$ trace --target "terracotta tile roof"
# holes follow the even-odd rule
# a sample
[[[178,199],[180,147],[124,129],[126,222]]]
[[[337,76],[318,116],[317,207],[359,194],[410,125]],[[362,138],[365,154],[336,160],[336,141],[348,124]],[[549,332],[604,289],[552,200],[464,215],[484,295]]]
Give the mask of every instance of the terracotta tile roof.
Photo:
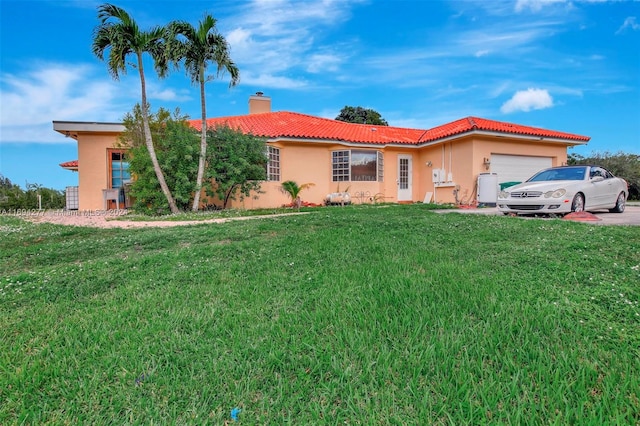
[[[225,125],[259,137],[278,138],[309,139],[369,144],[396,144],[419,145],[462,134],[475,131],[558,139],[580,143],[589,141],[591,137],[475,117],[467,117],[427,130],[349,123],[297,113],[283,111],[279,112],[212,118],[207,120],[207,124],[210,128],[219,125]],[[60,163],[64,169],[78,171],[78,159]],[[191,120],[190,125],[200,131],[200,120]]]
[[[207,127],[223,125],[262,137],[277,138],[314,139],[332,141],[341,141],[358,143],[381,144],[397,143],[404,144],[416,144],[424,130],[375,125],[355,124],[297,113],[289,112],[272,112],[239,116],[212,118],[207,120]],[[200,129],[200,120],[191,120],[191,124],[195,129]]]
[[[73,161],[69,161],[58,164],[63,168],[71,170],[78,170],[78,160],[71,160]]]
[[[398,144],[417,145],[473,131],[480,131],[562,139],[569,141],[586,142],[591,138],[585,136],[497,121],[474,117],[467,117],[427,130],[349,123],[297,113],[283,111],[258,114],[213,118],[207,120],[208,127],[223,125],[262,137],[273,138],[311,139],[373,144]],[[193,120],[189,123],[200,131],[200,120]]]
[[[420,139],[420,143],[434,141],[443,138],[475,130],[480,131],[491,132],[549,138],[562,139],[574,141],[586,142],[590,140],[590,137],[568,133],[527,126],[475,117],[467,117],[427,130]]]

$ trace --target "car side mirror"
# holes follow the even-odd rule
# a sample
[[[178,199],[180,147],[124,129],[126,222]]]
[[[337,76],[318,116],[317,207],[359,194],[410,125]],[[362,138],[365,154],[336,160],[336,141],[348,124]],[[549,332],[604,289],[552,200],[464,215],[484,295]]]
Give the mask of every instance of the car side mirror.
[[[591,181],[594,182],[599,182],[604,180],[604,177],[600,176],[595,176],[591,178]]]

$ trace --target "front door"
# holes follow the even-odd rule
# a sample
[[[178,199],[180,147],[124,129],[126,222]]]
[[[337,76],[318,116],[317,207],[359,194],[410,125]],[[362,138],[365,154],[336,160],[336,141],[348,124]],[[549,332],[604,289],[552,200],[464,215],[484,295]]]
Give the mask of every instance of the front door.
[[[402,154],[398,156],[398,174],[397,179],[398,193],[397,197],[398,201],[412,201],[412,156]]]

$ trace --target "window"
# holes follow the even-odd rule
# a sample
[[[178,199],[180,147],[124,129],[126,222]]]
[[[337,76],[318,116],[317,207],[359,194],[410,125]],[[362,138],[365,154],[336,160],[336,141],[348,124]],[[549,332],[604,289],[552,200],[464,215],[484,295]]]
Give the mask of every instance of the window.
[[[129,167],[129,163],[126,157],[127,156],[126,151],[120,150],[108,150],[109,166],[109,177],[110,181],[109,188],[112,189],[124,188],[124,185],[130,182],[131,178]],[[119,192],[119,202],[124,205],[125,201],[125,191],[122,189]]]
[[[332,154],[333,181],[350,181],[349,170],[349,161],[350,151],[333,151]]]
[[[268,157],[266,174],[268,181],[280,181],[280,149],[271,146],[267,146],[267,157]]]
[[[109,154],[110,162],[109,166],[110,170],[110,188],[114,189],[117,188],[121,188],[130,181],[131,177],[129,170],[129,164],[126,158],[126,152],[119,150],[109,150]]]
[[[590,173],[590,178],[598,177],[598,176],[603,178],[604,179],[609,179],[615,177],[608,171],[600,167],[592,167]]]
[[[370,150],[344,150],[342,151],[336,151],[332,152],[332,173],[333,181],[383,181],[383,156],[381,152]]]

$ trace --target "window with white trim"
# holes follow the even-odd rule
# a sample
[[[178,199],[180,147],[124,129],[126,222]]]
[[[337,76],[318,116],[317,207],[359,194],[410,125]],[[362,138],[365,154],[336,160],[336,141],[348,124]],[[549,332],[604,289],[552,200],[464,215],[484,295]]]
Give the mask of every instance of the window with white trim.
[[[131,174],[129,168],[128,155],[126,150],[114,149],[107,149],[109,174],[108,177],[108,185],[109,189],[120,189],[119,194],[119,203],[125,204],[125,193],[124,189],[125,185],[131,182]]]
[[[345,181],[383,181],[383,156],[380,151],[370,150],[342,150],[332,152],[332,179],[334,182]]]
[[[349,169],[350,157],[350,151],[336,151],[332,152],[332,158],[333,180],[334,182],[339,181],[349,181],[350,179]]]
[[[268,157],[266,173],[268,181],[280,181],[280,149],[272,146],[267,146],[267,157]]]
[[[131,180],[131,175],[129,171],[129,163],[127,159],[127,154],[125,150],[108,149],[109,163],[109,187],[113,189],[121,188]]]

